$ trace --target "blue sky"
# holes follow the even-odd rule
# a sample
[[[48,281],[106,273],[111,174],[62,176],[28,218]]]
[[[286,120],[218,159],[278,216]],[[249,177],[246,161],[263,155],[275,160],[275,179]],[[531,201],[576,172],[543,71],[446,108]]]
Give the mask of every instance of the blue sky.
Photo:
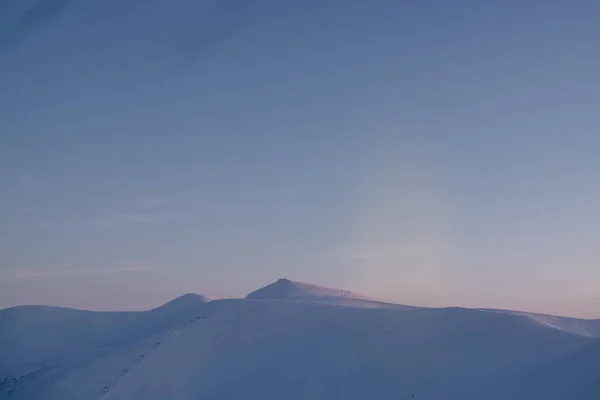
[[[600,26],[596,23],[600,5],[592,1],[374,1],[178,0],[36,1],[7,0],[0,7],[0,307],[26,303],[46,303],[100,309],[151,307],[187,291],[237,297],[281,277],[346,288],[382,298],[410,304],[513,308],[600,318],[600,184]]]

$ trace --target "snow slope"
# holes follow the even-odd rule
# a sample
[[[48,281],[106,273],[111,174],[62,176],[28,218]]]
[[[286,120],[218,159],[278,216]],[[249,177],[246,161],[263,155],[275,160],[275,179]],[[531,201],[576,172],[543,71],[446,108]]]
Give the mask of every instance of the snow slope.
[[[144,312],[106,313],[44,307],[19,307],[0,311],[0,399],[51,400],[266,399],[397,399],[408,398],[437,399],[599,399],[600,391],[595,371],[600,371],[600,340],[539,323],[528,316],[497,312],[456,308],[436,309],[409,307],[364,307],[325,301],[343,291],[281,280],[240,299],[207,301],[202,296],[186,295],[154,310]],[[364,302],[357,294],[355,301]]]
[[[151,343],[155,343],[169,331],[181,328],[182,321],[189,321],[202,314],[202,306],[210,299],[204,296],[187,294],[153,310],[145,312],[96,312],[44,306],[24,306],[0,310],[0,380],[9,379],[12,383],[5,383],[0,389],[0,399],[4,399],[12,389],[12,398],[28,398],[31,391],[35,392],[39,386],[55,384],[63,375],[73,373],[77,369],[103,361],[108,357],[114,361],[110,366],[121,361],[127,354],[120,353],[120,349],[127,348],[141,351]],[[19,380],[18,386],[14,380]],[[54,398],[50,394],[47,398]]]
[[[518,311],[504,310],[484,309],[484,311],[496,312],[509,314],[526,316],[539,323],[562,330],[589,337],[600,337],[600,319],[582,319],[549,315],[544,314],[524,312]]]
[[[598,399],[600,391],[600,342],[595,342],[531,372],[525,376],[521,375],[509,380],[494,390],[492,395],[487,398],[491,400],[496,400],[518,398],[527,398],[534,399],[539,398],[540,388],[543,388],[544,400],[581,399]]]

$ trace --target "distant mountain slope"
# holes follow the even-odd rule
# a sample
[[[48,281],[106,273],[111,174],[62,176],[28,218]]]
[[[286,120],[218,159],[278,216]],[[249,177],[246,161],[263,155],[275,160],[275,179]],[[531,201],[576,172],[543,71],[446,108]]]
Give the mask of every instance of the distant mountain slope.
[[[261,299],[287,299],[296,298],[319,297],[329,297],[350,298],[372,300],[361,295],[345,290],[293,281],[285,278],[281,278],[275,282],[249,294],[246,298]]]
[[[299,300],[334,304],[343,306],[373,308],[394,307],[408,307],[395,304],[378,301],[351,291],[289,280],[290,279],[282,278],[275,282],[257,290],[251,293],[247,297],[248,299],[277,300]]]
[[[241,299],[211,300],[202,296],[185,295],[156,309],[144,312],[104,313],[38,306],[14,308],[0,311],[0,399],[33,400],[64,400],[263,399],[400,399],[404,398],[427,399],[559,399],[558,393],[575,393],[578,400],[599,399],[600,393],[595,377],[599,340],[554,328],[523,315],[457,308],[435,309],[408,307],[364,308],[361,298],[342,297],[339,290],[281,280]],[[335,298],[356,301],[357,306],[324,301]]]
[[[555,316],[543,314],[508,310],[481,309],[485,311],[502,313],[526,316],[539,323],[550,327],[584,336],[600,338],[600,319],[582,319],[567,317]]]
[[[21,306],[0,310],[0,351],[2,363],[0,367],[17,363],[34,363],[39,361],[72,353],[76,354],[91,349],[133,342],[179,325],[182,320],[188,320],[202,313],[202,306],[211,300],[207,296],[187,294],[153,310],[142,312],[98,312],[46,306]]]

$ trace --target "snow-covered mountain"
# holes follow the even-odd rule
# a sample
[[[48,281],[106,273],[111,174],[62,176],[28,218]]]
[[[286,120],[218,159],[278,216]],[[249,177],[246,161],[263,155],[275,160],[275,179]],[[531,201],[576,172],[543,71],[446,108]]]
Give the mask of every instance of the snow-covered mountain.
[[[294,281],[285,278],[281,278],[275,282],[251,293],[246,297],[249,299],[300,300],[309,300],[312,302],[318,302],[344,306],[372,308],[393,307],[404,307],[399,305],[381,302],[353,292],[343,289],[332,288],[323,286]]]
[[[533,316],[503,311],[453,308],[435,309],[386,305],[381,307],[371,306],[379,303],[349,292],[281,279],[240,299],[212,300],[203,296],[187,294],[153,310],[142,312],[95,312],[43,306],[21,306],[0,311],[0,399],[41,400],[275,399],[507,399],[600,399],[600,337],[543,322]],[[567,319],[575,327],[574,320],[593,325],[599,322]]]
[[[292,281],[286,278],[282,278],[271,284],[249,294],[246,298],[259,299],[285,299],[314,297],[329,298],[342,298],[367,299],[364,296],[345,290]]]

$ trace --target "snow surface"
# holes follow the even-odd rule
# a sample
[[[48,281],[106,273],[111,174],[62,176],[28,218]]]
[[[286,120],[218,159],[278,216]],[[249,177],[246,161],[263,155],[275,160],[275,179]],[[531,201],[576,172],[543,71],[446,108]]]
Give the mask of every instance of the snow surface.
[[[542,323],[530,316],[505,311],[453,308],[437,309],[396,306],[364,306],[375,302],[351,293],[287,280],[280,280],[241,299],[212,300],[200,295],[185,295],[153,310],[142,312],[95,312],[43,306],[25,306],[0,310],[0,399],[45,400],[274,399],[519,399],[600,399],[600,339]]]

